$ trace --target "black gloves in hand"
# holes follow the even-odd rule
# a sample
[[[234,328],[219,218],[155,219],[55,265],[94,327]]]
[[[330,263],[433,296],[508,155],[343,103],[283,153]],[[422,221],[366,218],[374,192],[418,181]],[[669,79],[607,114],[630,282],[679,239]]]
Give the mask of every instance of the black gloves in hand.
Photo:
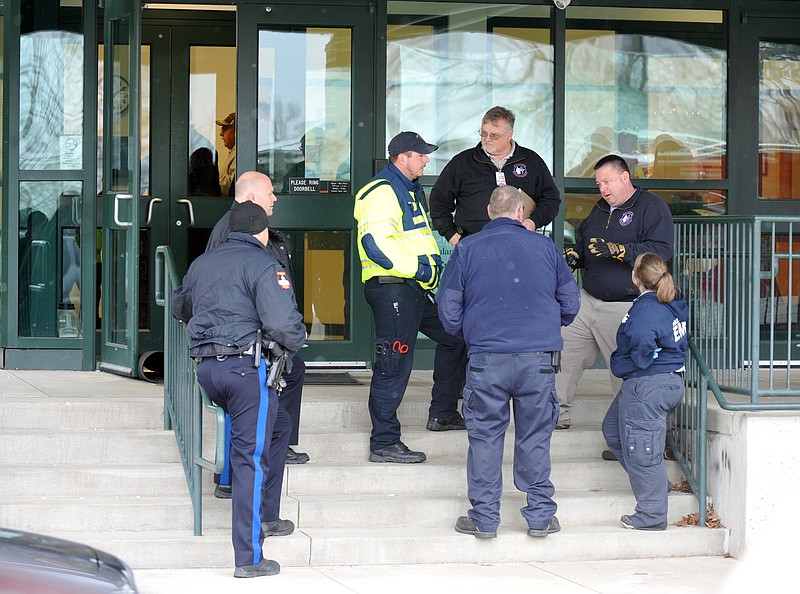
[[[602,257],[606,258],[611,257],[623,262],[626,251],[625,245],[606,241],[607,240],[600,238],[591,238],[588,247],[590,252],[597,257]]]
[[[565,250],[564,255],[565,260],[568,266],[573,270],[579,268],[580,256],[574,248],[570,247]]]

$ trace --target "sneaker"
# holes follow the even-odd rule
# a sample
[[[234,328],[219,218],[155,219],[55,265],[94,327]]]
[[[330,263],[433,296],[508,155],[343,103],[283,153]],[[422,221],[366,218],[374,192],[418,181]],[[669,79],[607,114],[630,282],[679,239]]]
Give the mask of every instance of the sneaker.
[[[627,515],[623,515],[620,519],[620,523],[622,527],[632,530],[649,531],[662,531],[666,530],[666,525],[660,526],[640,527],[636,527],[633,523],[631,516]]]
[[[556,430],[566,430],[570,429],[571,425],[571,421],[558,421],[555,427]]]
[[[474,535],[476,538],[483,539],[496,538],[497,534],[496,531],[489,532],[480,530],[469,516],[460,516],[457,520],[455,527],[455,531],[464,534]]]
[[[376,462],[380,463],[384,462],[397,463],[418,463],[426,461],[426,456],[423,452],[411,451],[403,442],[399,441],[392,445],[370,452],[369,459],[370,462]]]
[[[560,523],[557,517],[553,516],[555,517],[551,518],[548,524],[545,528],[541,529],[529,528],[527,534],[532,537],[545,537],[551,534],[559,532],[561,529]]]
[[[232,499],[232,487],[229,485],[217,485],[214,492],[214,497],[221,499]]]
[[[618,459],[612,450],[604,450],[601,455],[602,459],[608,461],[617,461]]]
[[[636,529],[634,525],[633,524],[631,517],[628,515],[623,515],[620,519],[620,523],[622,527],[627,529],[634,530]]]
[[[285,536],[293,533],[295,528],[294,523],[290,520],[279,519],[271,522],[263,522],[262,525],[265,537],[276,536]]]
[[[298,452],[294,451],[292,447],[288,447],[286,459],[286,464],[303,464],[309,461],[310,459],[307,453]]]
[[[466,430],[466,426],[463,418],[460,413],[457,411],[448,417],[438,418],[429,418],[426,426],[427,430],[436,431],[461,430]]]
[[[234,575],[235,578],[249,578],[275,575],[280,572],[280,565],[275,561],[262,558],[258,565],[242,566],[238,566],[235,568]]]

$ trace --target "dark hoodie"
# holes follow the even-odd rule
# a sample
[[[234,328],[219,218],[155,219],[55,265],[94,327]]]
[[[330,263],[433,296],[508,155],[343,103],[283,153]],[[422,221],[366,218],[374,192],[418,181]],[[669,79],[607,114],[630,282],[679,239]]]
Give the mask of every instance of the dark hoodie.
[[[616,336],[617,348],[611,356],[611,370],[614,375],[623,379],[678,371],[684,369],[688,343],[687,331],[688,307],[682,297],[677,297],[674,301],[667,303],[659,302],[654,292],[648,290],[636,299],[620,325]]]

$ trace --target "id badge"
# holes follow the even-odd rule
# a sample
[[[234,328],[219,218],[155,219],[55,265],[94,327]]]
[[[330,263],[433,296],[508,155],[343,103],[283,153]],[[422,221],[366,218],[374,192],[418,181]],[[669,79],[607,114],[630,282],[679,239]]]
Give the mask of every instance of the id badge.
[[[505,176],[504,172],[500,171],[496,171],[496,185],[499,186],[503,186],[507,185],[506,183]]]

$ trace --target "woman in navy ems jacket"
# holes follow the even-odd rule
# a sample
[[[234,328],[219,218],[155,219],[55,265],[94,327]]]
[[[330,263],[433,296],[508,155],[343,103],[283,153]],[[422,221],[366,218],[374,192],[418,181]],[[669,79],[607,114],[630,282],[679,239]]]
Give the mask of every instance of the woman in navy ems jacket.
[[[683,398],[685,359],[688,345],[687,332],[688,307],[678,291],[664,259],[654,253],[643,253],[635,261],[631,279],[641,292],[621,322],[616,338],[617,347],[610,359],[612,373],[624,380],[603,421],[602,429],[605,440],[627,473],[637,502],[635,514],[621,516],[620,522],[624,528],[643,530],[665,530],[667,525],[667,495],[670,488],[663,454],[665,446],[667,417]]]

